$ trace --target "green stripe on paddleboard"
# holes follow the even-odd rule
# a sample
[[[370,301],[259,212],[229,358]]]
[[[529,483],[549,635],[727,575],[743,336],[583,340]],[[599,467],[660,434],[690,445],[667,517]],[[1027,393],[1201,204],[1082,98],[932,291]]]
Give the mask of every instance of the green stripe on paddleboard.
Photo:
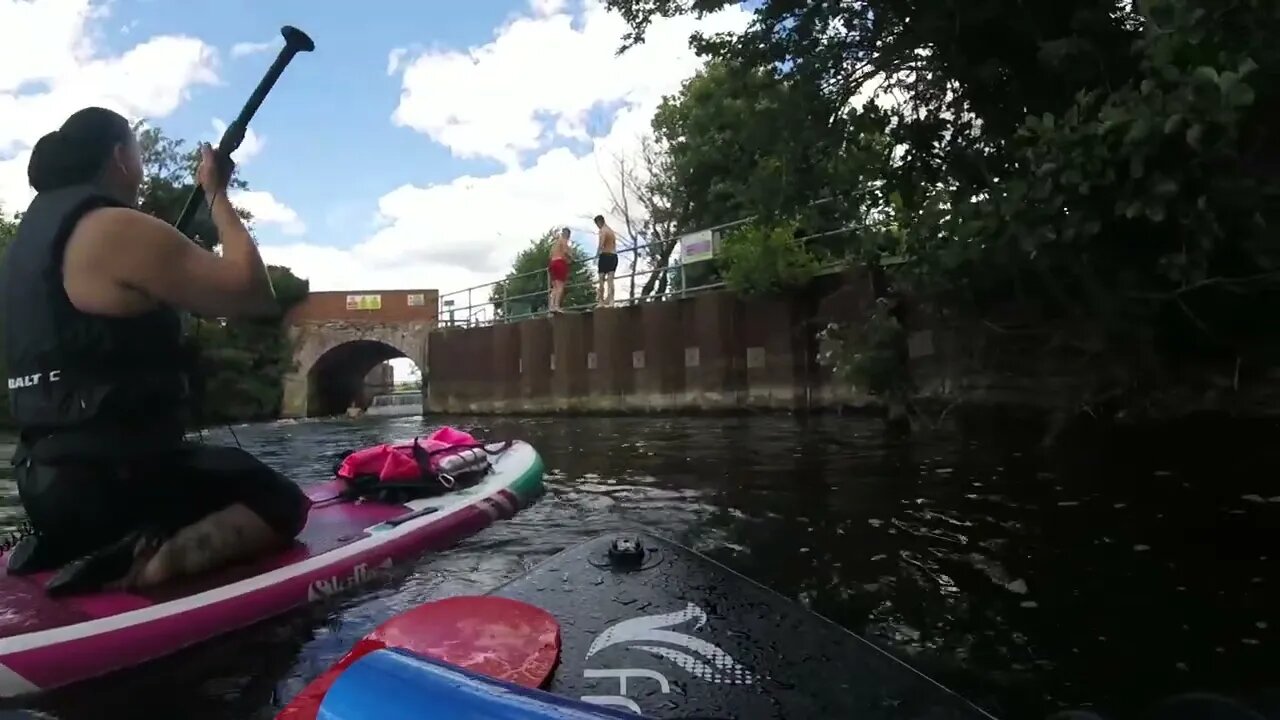
[[[507,486],[508,490],[518,497],[521,507],[527,506],[546,490],[543,482],[544,474],[544,463],[539,453],[534,449],[534,461],[514,482]]]

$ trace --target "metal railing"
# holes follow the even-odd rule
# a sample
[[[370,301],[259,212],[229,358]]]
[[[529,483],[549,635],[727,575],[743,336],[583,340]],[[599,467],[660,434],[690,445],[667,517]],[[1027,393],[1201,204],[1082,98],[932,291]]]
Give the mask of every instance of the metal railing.
[[[749,222],[754,218],[745,218],[679,236],[670,240],[639,244],[617,249],[620,270],[623,256],[630,255],[629,273],[614,273],[614,307],[657,301],[725,288],[725,282],[718,280],[689,287],[687,281],[689,269],[700,265],[711,258],[686,263],[681,256],[677,265],[671,265],[681,251],[681,240],[694,234],[711,233],[713,245],[718,246],[726,230]],[[499,280],[439,295],[438,327],[479,327],[499,323],[515,322],[548,314],[548,301],[552,283],[546,268],[505,277]],[[656,291],[660,283],[655,277],[655,288],[649,295],[640,295],[635,280],[643,276],[646,284],[656,268],[639,268],[640,252],[661,248],[672,242],[677,244],[671,249],[666,266],[655,271],[659,273],[679,273],[679,281],[674,288],[670,277],[663,292]],[[562,301],[570,296],[572,288],[588,287],[596,297],[595,301],[561,306],[563,312],[576,312],[600,307],[599,278],[593,275],[589,281],[572,282],[572,273],[565,287]],[[523,278],[542,276],[540,289],[513,295],[509,294],[511,287]],[[860,229],[861,225],[851,225],[798,238],[806,243]],[[824,273],[836,270],[844,265],[842,258],[823,267]],[[584,260],[591,273],[599,258],[598,254]],[[512,312],[512,308],[532,307],[536,305],[536,309]],[[494,289],[502,285],[502,296],[496,299]],[[541,303],[532,301],[540,297]]]

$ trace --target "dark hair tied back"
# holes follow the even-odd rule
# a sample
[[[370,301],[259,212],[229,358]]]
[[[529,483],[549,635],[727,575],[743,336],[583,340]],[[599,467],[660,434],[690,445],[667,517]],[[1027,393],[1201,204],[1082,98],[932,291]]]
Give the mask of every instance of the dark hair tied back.
[[[105,164],[117,145],[127,141],[133,132],[127,120],[116,112],[99,107],[89,107],[76,112],[68,118],[61,128],[43,136],[33,147],[28,167],[28,180],[34,190],[43,192],[92,182],[98,178]]]

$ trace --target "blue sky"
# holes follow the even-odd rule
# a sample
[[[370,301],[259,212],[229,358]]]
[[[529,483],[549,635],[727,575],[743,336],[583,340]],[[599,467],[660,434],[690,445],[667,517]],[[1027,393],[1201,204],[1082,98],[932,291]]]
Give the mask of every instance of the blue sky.
[[[521,247],[553,226],[569,226],[587,251],[596,248],[591,216],[603,213],[616,228],[624,225],[614,206],[619,190],[617,160],[633,158],[658,103],[701,66],[686,42],[694,30],[732,30],[745,25],[747,13],[735,7],[704,19],[680,18],[655,23],[645,45],[616,57],[625,25],[597,0],[381,0],[361,3],[290,0],[225,0],[213,4],[182,0],[0,0],[0,205],[18,210],[31,198],[24,170],[30,146],[74,110],[89,104],[106,105],[190,141],[216,138],[214,119],[232,120],[282,44],[278,28],[289,23],[310,33],[318,49],[295,60],[264,104],[237,159],[253,192],[235,199],[258,216],[255,229],[268,261],[290,266],[318,289],[434,288],[446,292],[498,279]],[[240,52],[253,43],[263,46],[259,52]]]
[[[401,80],[386,73],[390,49],[420,44],[465,47],[487,43],[500,23],[529,5],[521,0],[473,0],[469,2],[380,2],[381,12],[368,12],[370,4],[361,2],[307,2],[303,0],[232,0],[215,3],[179,2],[172,0],[118,0],[112,13],[129,24],[128,34],[107,34],[115,51],[125,52],[137,36],[195,33],[213,46],[229,50],[240,42],[272,43],[270,50],[236,58],[224,56],[222,86],[204,89],[160,125],[171,134],[192,139],[211,135],[210,118],[232,119],[283,44],[278,29],[289,23],[307,32],[317,44],[316,52],[299,56],[282,77],[252,124],[255,132],[268,138],[270,154],[245,166],[243,176],[319,226],[314,241],[339,246],[370,231],[378,197],[402,183],[427,184],[446,181],[460,174],[498,171],[502,167],[493,161],[455,159],[445,146],[425,141],[419,133],[388,123],[399,96]]]

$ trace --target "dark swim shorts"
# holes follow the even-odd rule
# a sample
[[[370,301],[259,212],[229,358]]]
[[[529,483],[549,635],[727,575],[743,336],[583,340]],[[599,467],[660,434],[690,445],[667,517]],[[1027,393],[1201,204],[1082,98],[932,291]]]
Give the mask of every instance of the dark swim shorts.
[[[21,500],[33,528],[56,555],[70,559],[110,545],[137,529],[150,529],[167,535],[238,502],[247,506],[284,537],[294,538],[305,524],[311,502],[298,486],[242,449],[189,443],[174,451],[119,463],[60,461],[56,464],[39,464],[29,458],[21,445],[14,457],[14,474]]]
[[[618,257],[616,253],[600,253],[598,257],[598,274],[615,273],[618,265]]]

